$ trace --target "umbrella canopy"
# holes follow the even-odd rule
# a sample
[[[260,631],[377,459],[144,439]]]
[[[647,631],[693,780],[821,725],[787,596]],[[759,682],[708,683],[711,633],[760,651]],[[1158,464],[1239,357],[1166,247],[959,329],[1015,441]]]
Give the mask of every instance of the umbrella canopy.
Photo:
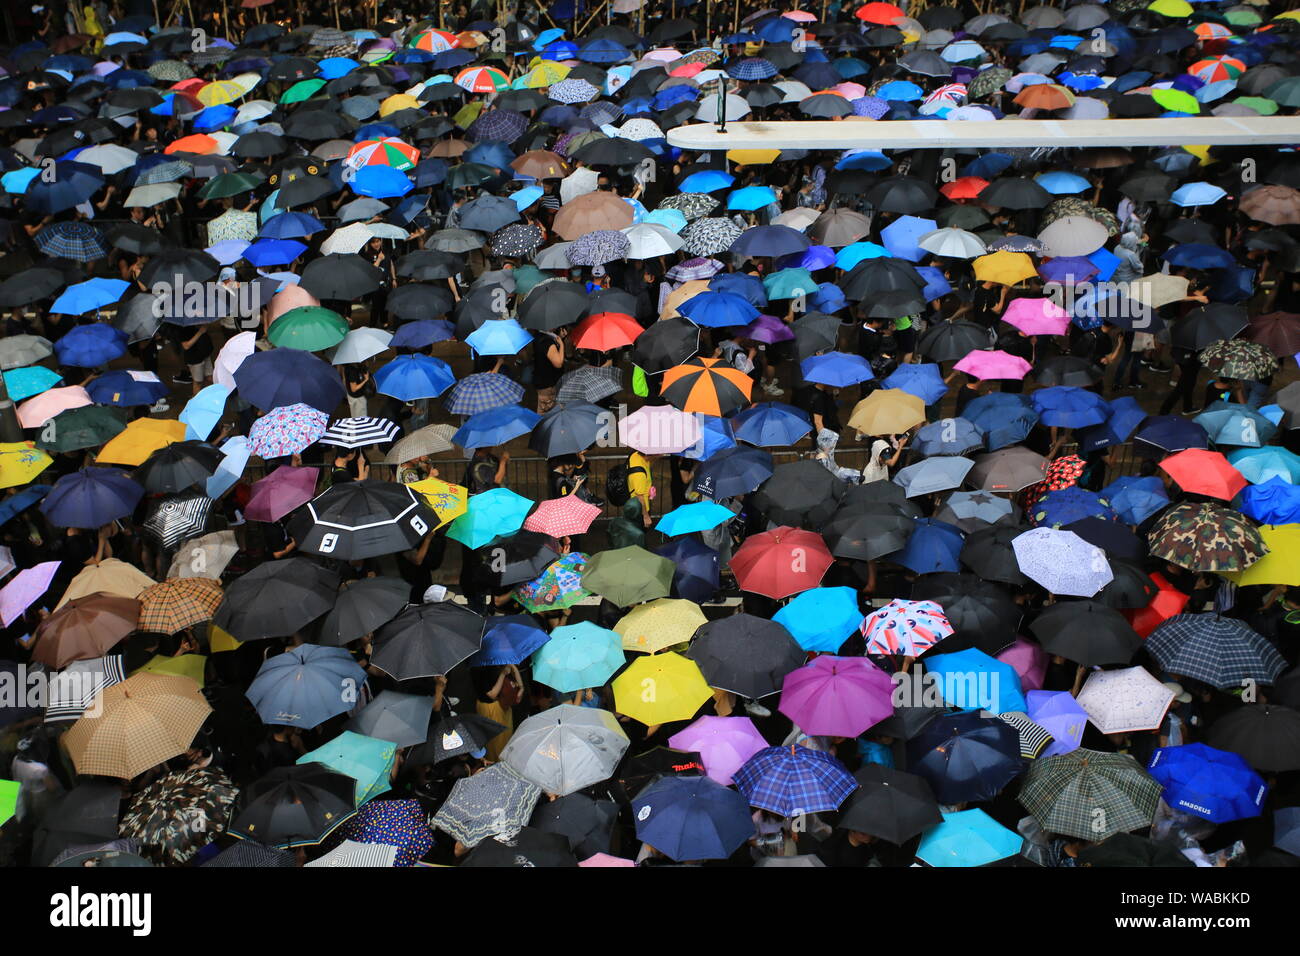
[[[563,796],[609,778],[628,745],[628,740],[614,716],[606,711],[563,704],[529,718],[519,725],[501,756],[501,761],[542,790]]]
[[[1144,828],[1152,823],[1162,786],[1129,755],[1105,753],[1084,749],[1077,749],[1067,754],[1046,757],[1031,764],[1020,792],[1020,800],[1045,830],[1097,842],[1117,833]]]

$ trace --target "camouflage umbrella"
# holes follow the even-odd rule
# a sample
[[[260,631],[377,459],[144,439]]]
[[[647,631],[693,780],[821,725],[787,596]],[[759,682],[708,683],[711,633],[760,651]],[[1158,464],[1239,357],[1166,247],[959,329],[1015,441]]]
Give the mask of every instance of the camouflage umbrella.
[[[1105,226],[1110,237],[1119,235],[1119,222],[1115,215],[1108,210],[1096,206],[1077,196],[1058,198],[1047,206],[1040,221],[1040,231],[1052,223],[1068,216],[1079,216],[1091,219]]]
[[[1277,369],[1278,360],[1264,344],[1237,339],[1215,341],[1199,353],[1200,363],[1215,373],[1227,378],[1251,381],[1263,381]]]
[[[684,241],[683,249],[694,256],[709,256],[727,251],[743,231],[728,218],[713,217],[697,219],[686,226],[682,231],[681,236]]]
[[[973,100],[990,95],[1002,89],[1008,80],[1012,78],[1012,71],[1004,67],[992,67],[979,73],[966,84],[968,97]]]
[[[1258,530],[1240,513],[1210,503],[1184,502],[1172,507],[1162,515],[1148,535],[1150,554],[1193,571],[1241,571],[1260,559],[1268,550]]]
[[[191,769],[167,774],[136,794],[121,821],[119,831],[123,836],[138,839],[142,845],[142,854],[158,865],[183,865],[192,858],[205,846],[225,831],[238,790],[221,770]]]

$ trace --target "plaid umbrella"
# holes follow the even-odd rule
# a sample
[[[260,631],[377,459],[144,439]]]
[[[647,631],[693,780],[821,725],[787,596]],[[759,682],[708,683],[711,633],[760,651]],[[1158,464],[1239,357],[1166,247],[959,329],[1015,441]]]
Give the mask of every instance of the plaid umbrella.
[[[559,498],[546,500],[540,503],[535,511],[525,520],[524,529],[545,534],[555,538],[585,533],[602,509],[572,494]]]
[[[589,560],[588,554],[574,551],[562,556],[554,562],[536,579],[516,587],[512,594],[513,599],[529,612],[540,613],[568,608],[591,596],[591,592],[582,587],[582,575]]]
[[[429,826],[426,814],[417,799],[399,800],[374,800],[362,807],[336,834],[344,839],[354,841],[360,844],[396,847],[396,859],[391,865],[402,867],[415,865],[434,845],[435,837]]]
[[[558,403],[595,403],[619,393],[622,389],[622,369],[614,366],[583,366],[563,375],[558,384],[556,398]]]
[[[1206,612],[1206,614],[1178,614],[1162,622],[1148,636],[1145,647],[1169,673],[1202,681],[1223,690],[1246,686],[1246,682],[1269,684],[1288,666],[1272,643],[1241,621]]]
[[[1097,842],[1117,833],[1148,827],[1152,823],[1162,787],[1130,755],[1079,749],[1037,761],[1030,766],[1018,798],[1046,831]]]
[[[250,449],[253,453],[264,459],[271,459],[300,453],[323,436],[327,429],[329,418],[327,414],[303,403],[277,407],[255,421],[249,430]]]
[[[727,251],[740,236],[742,231],[733,221],[727,218],[713,217],[696,219],[688,224],[680,234],[684,242],[683,249],[690,254],[698,256],[709,256]]]
[[[207,240],[210,245],[227,240],[240,240],[252,242],[257,238],[259,227],[257,214],[239,209],[230,209],[211,220],[207,224]]]
[[[174,548],[183,540],[205,532],[213,500],[200,492],[195,491],[165,496],[143,524],[143,530],[167,551]]]
[[[504,257],[529,257],[542,243],[544,236],[540,227],[531,223],[513,223],[503,227],[490,236],[489,245],[494,254]]]
[[[575,265],[596,266],[625,258],[630,249],[630,239],[620,231],[610,230],[596,230],[581,235],[566,248],[565,254],[571,264]]]
[[[138,596],[141,606],[138,630],[165,634],[173,634],[193,625],[211,620],[222,597],[222,588],[218,581],[205,577],[178,577],[165,580],[149,587]]]
[[[108,255],[109,246],[101,232],[95,227],[86,222],[72,221],[51,224],[35,235],[34,242],[44,255],[55,258],[65,258],[80,262],[90,262]]]
[[[725,70],[732,78],[743,81],[755,81],[767,79],[776,76],[778,72],[775,66],[769,61],[760,57],[750,57],[730,63]]]
[[[1160,517],[1148,534],[1149,550],[1152,555],[1193,571],[1241,571],[1263,557],[1267,548],[1258,530],[1240,513],[1211,504],[1187,501],[1173,506]]]
[[[120,821],[119,830],[122,836],[137,839],[142,845],[144,855],[158,865],[181,866],[194,857],[200,849],[224,832],[238,790],[221,770],[191,769],[165,775],[137,793]]]
[[[788,817],[800,817],[809,813],[836,810],[857,787],[857,782],[844,766],[830,754],[795,745],[766,747],[751,758],[732,776],[736,787],[748,800],[750,805]]]
[[[862,620],[861,632],[866,640],[866,653],[871,654],[917,656],[953,633],[953,629],[939,604],[932,601],[909,601],[896,599]]]
[[[541,795],[541,790],[505,763],[495,763],[483,771],[457,781],[432,821],[434,827],[449,834],[465,846],[474,847],[485,839],[498,835],[512,835],[527,823]]]
[[[658,209],[675,209],[681,212],[689,221],[706,216],[720,205],[720,200],[704,193],[682,193],[667,197],[659,203]]]
[[[461,415],[475,415],[495,408],[518,403],[524,394],[524,388],[508,376],[498,373],[487,372],[473,374],[457,381],[443,402],[448,412]]]
[[[1277,370],[1278,360],[1264,344],[1239,339],[1230,339],[1213,343],[1199,353],[1200,363],[1224,378],[1252,381],[1264,381]]]

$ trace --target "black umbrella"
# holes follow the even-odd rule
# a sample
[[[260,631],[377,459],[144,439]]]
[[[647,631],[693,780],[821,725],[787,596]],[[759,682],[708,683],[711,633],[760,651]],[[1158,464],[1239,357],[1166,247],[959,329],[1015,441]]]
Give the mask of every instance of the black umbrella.
[[[860,560],[872,560],[902,549],[916,527],[916,519],[921,513],[914,505],[884,500],[872,500],[850,493],[820,530],[825,542],[836,557]]]
[[[698,353],[700,329],[682,317],[672,317],[654,323],[638,337],[632,347],[631,360],[649,374],[661,372],[687,361]]]
[[[591,166],[635,166],[655,155],[648,147],[637,141],[620,137],[595,140],[584,145],[574,153],[573,158]]]
[[[742,445],[737,445],[715,453],[707,460],[699,463],[694,474],[693,490],[702,496],[716,500],[745,495],[755,490],[773,475],[773,457],[765,450]]]
[[[1264,772],[1282,772],[1300,769],[1300,711],[1274,704],[1247,704],[1213,723],[1210,729],[1207,742],[1213,747],[1234,752],[1241,756],[1257,770]]]
[[[45,298],[53,297],[69,283],[70,279],[59,269],[42,266],[25,270],[0,284],[0,307],[9,307],[27,305]]]
[[[535,286],[523,299],[517,311],[518,321],[524,328],[545,331],[550,331],[576,322],[585,315],[589,304],[587,292],[581,284],[563,281],[548,281]]]
[[[703,624],[697,630],[686,655],[695,661],[709,686],[729,691],[745,698],[756,699],[779,691],[786,675],[804,664],[806,654],[786,629],[777,622],[742,613]]]
[[[410,321],[444,315],[450,312],[454,305],[454,299],[450,289],[440,286],[415,283],[399,285],[388,297],[386,303],[388,311],[402,321]]]
[[[1111,664],[1128,664],[1143,642],[1124,616],[1113,608],[1092,600],[1058,601],[1044,610],[1030,623],[1030,629],[1045,651],[1085,666],[1097,666]]]
[[[399,681],[404,680],[445,675],[454,667],[479,649],[485,622],[483,618],[466,608],[446,601],[409,607],[379,629],[375,636],[372,664]]]
[[[509,729],[505,726],[491,719],[472,713],[435,715],[429,726],[426,741],[408,752],[406,761],[415,764],[435,764],[463,754],[471,754],[484,750],[492,739]]]
[[[1080,865],[1091,867],[1122,867],[1127,868],[1150,867],[1195,867],[1194,863],[1180,851],[1175,844],[1161,843],[1129,833],[1122,832],[1114,834],[1100,843],[1087,846],[1080,850],[1077,859]]]
[[[1101,381],[1104,376],[1104,370],[1084,357],[1069,355],[1057,355],[1036,366],[1033,373],[1036,382],[1043,386],[1066,386],[1086,388]]]
[[[438,525],[437,517],[424,499],[405,485],[369,479],[336,484],[296,512],[289,524],[289,530],[303,552],[349,561],[397,553],[418,546],[429,532]]]
[[[341,646],[373,632],[396,616],[408,603],[412,587],[401,579],[390,577],[371,577],[353,581],[340,592],[333,608],[323,621],[317,642],[326,646]]]
[[[357,780],[318,762],[277,767],[241,789],[228,831],[233,836],[271,847],[280,848],[316,845],[355,813]]]
[[[596,854],[610,852],[614,826],[619,812],[618,804],[609,800],[595,800],[580,792],[560,797],[554,800],[540,801],[529,824],[542,832],[564,836],[576,856],[586,859]]]
[[[1011,542],[1027,529],[1022,526],[993,525],[973,531],[965,540],[960,555],[961,563],[972,570],[981,578],[1018,587],[1028,584],[1028,580],[1020,570]]]
[[[1021,609],[1002,588],[969,574],[940,573],[921,576],[914,583],[911,597],[915,600],[932,600],[939,603],[954,630],[954,634],[934,646],[942,652],[954,651],[973,646],[993,655],[1012,643],[1022,614]]]
[[[1119,185],[1119,191],[1137,203],[1166,201],[1177,186],[1175,178],[1156,169],[1142,169]]]
[[[905,842],[925,829],[941,822],[943,818],[931,787],[924,778],[878,764],[867,764],[854,775],[860,786],[841,809],[837,827],[869,834],[897,845]]]
[[[804,459],[777,465],[771,477],[760,486],[753,499],[755,507],[774,524],[801,527],[811,530],[819,530],[832,515],[847,490],[847,484],[819,462],[811,459]]]
[[[119,784],[92,781],[80,784],[57,799],[40,819],[34,833],[31,862],[35,866],[48,866],[68,847],[84,845],[98,845],[117,838],[119,813],[122,794]]]
[[[521,530],[507,536],[501,536],[479,549],[495,587],[504,587],[533,580],[541,575],[559,556],[552,546],[553,542],[551,537],[540,532]]]
[[[166,240],[158,230],[127,221],[106,232],[106,240],[115,248],[138,255],[155,255],[166,248]],[[27,275],[36,270],[30,270]]]
[[[1129,561],[1116,559],[1109,562],[1114,576],[1113,580],[1094,596],[1093,600],[1110,607],[1120,609],[1145,608],[1160,590],[1151,577],[1136,564]]]
[[[649,785],[667,776],[702,776],[706,771],[699,752],[675,750],[661,745],[639,754],[626,753],[610,784],[610,792],[620,803],[629,804]]]
[[[206,442],[189,440],[174,443],[152,453],[133,473],[133,478],[150,492],[159,493],[179,492],[204,483],[215,471],[223,457],[220,450]]]
[[[927,330],[921,337],[918,343],[918,350],[927,358],[936,362],[956,361],[975,350],[988,348],[992,344],[990,331],[981,325],[965,320],[940,322]]]
[[[901,295],[906,298],[919,298],[925,286],[925,280],[916,270],[913,264],[901,259],[886,257],[865,259],[851,270],[840,285],[842,291],[849,298],[877,303],[886,295]]]
[[[1126,525],[1118,521],[1096,516],[1088,516],[1062,526],[1064,530],[1068,530],[1106,552],[1108,558],[1116,558],[1132,560],[1140,560],[1146,551],[1144,540],[1138,536]]]
[[[1171,334],[1172,343],[1178,347],[1198,351],[1217,341],[1231,339],[1249,325],[1246,307],[1222,302],[1213,302],[1193,308],[1181,320],[1174,324]]]
[[[462,258],[454,254],[433,249],[421,249],[406,254],[399,259],[395,266],[396,274],[401,277],[422,280],[435,280],[444,279],[457,275],[465,266]]]
[[[801,361],[815,354],[837,348],[839,332],[841,323],[838,317],[817,312],[804,314],[791,325],[794,332],[797,358]]]
[[[574,403],[555,408],[542,417],[530,434],[529,447],[547,458],[584,451],[596,443],[602,432],[609,424],[609,413],[599,406],[583,403]]]
[[[338,587],[338,573],[307,557],[292,557],[258,565],[228,585],[213,619],[215,624],[240,641],[289,636],[327,612],[333,605]]]
[[[1053,201],[1053,196],[1033,179],[1026,177],[996,179],[977,195],[980,202],[987,205],[1019,210],[1044,208]]]
[[[221,268],[217,260],[204,251],[179,248],[168,248],[151,256],[141,271],[140,280],[146,287],[152,288],[158,285],[181,288],[188,283],[203,283],[215,277]]]
[[[331,299],[345,301],[355,300],[379,289],[384,280],[384,274],[359,254],[325,254],[309,262],[303,270],[300,286],[319,299]]]
[[[878,181],[866,194],[867,201],[879,211],[914,215],[930,211],[937,202],[938,194],[934,186],[924,180],[908,175],[894,175]]]
[[[532,827],[524,827],[509,836],[499,834],[481,841],[460,865],[467,867],[574,867],[578,865],[570,847],[569,839],[558,833],[546,833]]]

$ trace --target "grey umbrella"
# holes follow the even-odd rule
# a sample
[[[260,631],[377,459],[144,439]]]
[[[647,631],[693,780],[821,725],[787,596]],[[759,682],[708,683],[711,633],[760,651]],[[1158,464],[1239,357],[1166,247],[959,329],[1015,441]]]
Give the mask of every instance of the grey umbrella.
[[[52,354],[53,346],[49,340],[41,336],[26,334],[18,334],[0,339],[0,369],[6,370],[33,365]]]
[[[427,696],[384,690],[347,723],[346,729],[360,734],[391,742],[400,748],[422,743],[426,740],[433,707],[433,699]]]
[[[516,730],[501,756],[501,761],[547,792],[563,796],[609,778],[629,745],[629,741],[614,715],[607,711],[563,704],[524,720]]]
[[[909,499],[959,487],[975,463],[966,458],[951,456],[940,456],[922,460],[899,471],[893,478],[894,482],[904,488]]]

